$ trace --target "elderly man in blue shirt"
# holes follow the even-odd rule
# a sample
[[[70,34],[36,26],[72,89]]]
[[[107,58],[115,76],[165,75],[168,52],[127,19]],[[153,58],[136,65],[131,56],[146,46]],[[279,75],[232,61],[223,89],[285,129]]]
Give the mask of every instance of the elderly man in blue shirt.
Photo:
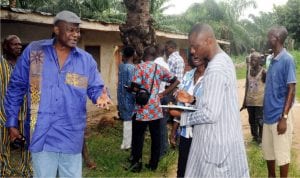
[[[76,46],[80,36],[80,30],[79,25],[81,21],[77,15],[69,11],[62,11],[55,16],[54,21],[54,28],[55,38],[46,40],[35,41],[28,45],[18,61],[11,77],[4,103],[7,120],[6,125],[9,129],[11,141],[21,137],[18,127],[18,115],[19,109],[23,102],[28,102],[29,107],[28,112],[28,117],[30,117],[30,132],[25,134],[28,144],[30,139],[29,148],[32,154],[32,158],[34,173],[34,177],[57,177],[57,172],[59,177],[81,177],[82,173],[82,158],[81,154],[84,137],[84,131],[86,124],[86,106],[87,96],[99,107],[106,108],[111,101],[105,92],[103,92],[104,83],[100,75],[95,61],[91,55]],[[28,101],[23,101],[23,96],[27,94]]]
[[[294,101],[296,84],[296,71],[293,57],[288,53],[284,47],[284,42],[288,35],[286,28],[281,26],[282,27],[274,27],[269,30],[268,35],[268,45],[272,48],[273,52],[272,58],[266,77],[266,84],[264,98],[264,120],[262,142],[262,149],[264,158],[267,162],[268,172],[268,177],[276,177],[275,172],[275,161],[280,168],[280,177],[287,177],[290,160],[290,155],[292,139],[292,134],[293,126],[291,118],[288,115]]]

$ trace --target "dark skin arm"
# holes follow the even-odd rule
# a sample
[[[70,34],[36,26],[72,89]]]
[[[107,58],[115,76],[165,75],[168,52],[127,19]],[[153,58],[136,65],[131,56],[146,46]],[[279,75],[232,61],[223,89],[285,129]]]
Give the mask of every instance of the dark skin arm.
[[[179,80],[177,80],[171,84],[168,88],[164,90],[164,92],[158,94],[160,98],[161,98],[173,91],[178,84],[180,83]]]
[[[283,118],[283,117],[284,114],[288,114],[293,102],[295,95],[295,90],[296,84],[294,83],[290,83],[292,84],[288,84],[288,93],[286,99],[284,110],[284,111],[278,123],[277,127],[278,135],[284,134],[286,132],[287,126],[287,124],[286,120],[288,119]]]
[[[262,77],[262,82],[265,83],[266,79],[266,72],[267,71],[263,70]]]
[[[242,107],[240,108],[240,112],[241,111],[246,108],[245,100],[246,100],[247,93],[248,83],[248,78],[246,73],[246,80],[245,89],[245,93]],[[247,71],[247,73],[248,73],[248,72]]]

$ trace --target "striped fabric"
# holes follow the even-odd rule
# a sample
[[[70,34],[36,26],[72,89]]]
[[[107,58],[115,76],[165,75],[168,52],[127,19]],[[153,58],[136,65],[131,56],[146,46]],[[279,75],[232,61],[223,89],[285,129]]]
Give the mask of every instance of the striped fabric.
[[[239,110],[237,95],[237,86],[234,67],[230,58],[226,53],[222,52],[217,54],[209,63],[204,75],[203,82],[203,92],[202,97],[197,98],[196,107],[200,110],[189,114],[188,125],[194,125],[193,134],[193,139],[188,160],[185,177],[227,177],[234,178],[249,177],[249,173],[243,139]]]
[[[0,135],[1,139],[0,148],[1,153],[0,154],[1,168],[0,177],[15,176],[29,177],[32,175],[32,171],[30,165],[30,160],[29,151],[27,150],[21,152],[21,160],[19,157],[15,160],[19,160],[18,165],[14,164],[14,166],[11,165],[10,160],[11,160],[9,136],[8,130],[5,126],[6,118],[5,119],[4,104],[4,98],[9,80],[11,72],[12,72],[13,66],[11,65],[2,57],[0,60],[0,79],[1,83],[0,88]],[[23,106],[20,110],[19,119],[19,126],[21,126],[19,129],[21,133],[24,133],[24,122],[27,112],[27,110],[26,101]]]

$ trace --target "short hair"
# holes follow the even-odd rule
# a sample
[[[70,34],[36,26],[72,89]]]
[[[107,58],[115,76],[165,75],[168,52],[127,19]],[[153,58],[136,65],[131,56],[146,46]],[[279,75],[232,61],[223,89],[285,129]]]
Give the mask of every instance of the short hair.
[[[126,46],[123,48],[122,55],[127,58],[134,56],[135,50],[132,46]]]
[[[276,27],[272,27],[269,31],[269,33],[271,33],[278,38],[280,43],[283,44],[284,44],[285,41],[288,35],[288,33],[287,29],[283,26],[274,26]]]
[[[156,49],[152,46],[148,46],[150,47],[146,47],[144,50],[143,57],[143,59],[151,58],[149,59],[152,60],[156,57]]]
[[[195,25],[191,28],[191,29],[188,35],[190,37],[191,35],[195,33],[197,34],[204,33],[204,32],[209,34],[211,37],[215,38],[214,32],[211,26],[207,24],[203,24],[199,23]]]
[[[156,52],[158,56],[163,56],[165,52],[165,48],[164,45],[160,44],[156,44],[158,45],[155,45]]]
[[[17,39],[21,39],[16,35],[8,35],[4,40],[2,45],[3,51],[3,53],[6,54],[8,52],[6,48],[6,47],[12,40]]]
[[[255,56],[259,58],[260,59],[261,58],[261,54],[260,53],[255,51],[256,52],[253,52],[250,56],[250,61],[251,59],[251,58]]]
[[[165,44],[169,47],[174,48],[172,49],[177,49],[177,45],[175,41],[172,40],[168,40]]]

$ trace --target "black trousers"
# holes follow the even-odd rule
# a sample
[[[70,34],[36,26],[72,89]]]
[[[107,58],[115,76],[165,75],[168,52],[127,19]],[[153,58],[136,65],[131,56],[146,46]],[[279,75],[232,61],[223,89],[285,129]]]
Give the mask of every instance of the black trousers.
[[[263,121],[263,107],[261,106],[247,106],[247,109],[249,117],[249,122],[251,131],[251,135],[252,135],[254,140],[257,141],[261,141],[262,137]]]
[[[178,166],[177,173],[177,177],[179,178],[184,177],[185,172],[186,168],[186,166],[189,154],[190,147],[192,142],[192,138],[186,138],[182,136],[180,136],[179,149]]]
[[[147,126],[149,126],[150,133],[151,137],[151,157],[149,162],[149,166],[153,169],[156,169],[158,165],[159,158],[160,152],[160,119],[155,120],[151,121],[136,121],[136,117],[133,117],[133,121],[132,146],[132,152],[133,160],[132,164],[134,164],[138,162],[142,159],[142,153],[143,149],[144,137]]]

